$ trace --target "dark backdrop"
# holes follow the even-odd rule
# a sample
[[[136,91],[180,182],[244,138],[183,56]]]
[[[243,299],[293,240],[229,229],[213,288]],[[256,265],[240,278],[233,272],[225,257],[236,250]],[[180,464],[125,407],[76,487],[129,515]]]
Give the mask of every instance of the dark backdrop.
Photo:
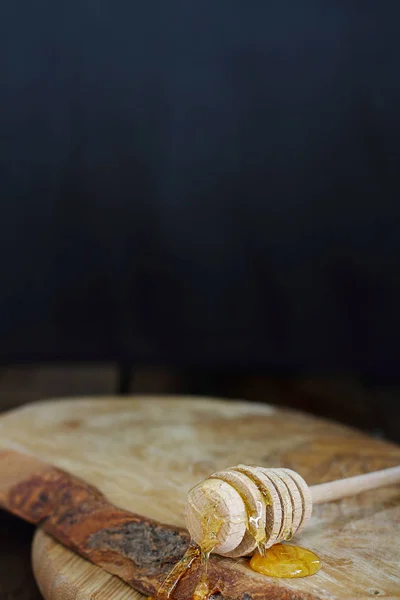
[[[0,265],[0,360],[105,358],[186,364],[265,365],[274,369],[359,371],[375,375],[396,375],[399,362],[400,250],[399,235],[400,49],[398,0],[377,0],[183,1],[37,0],[4,0],[0,6]]]

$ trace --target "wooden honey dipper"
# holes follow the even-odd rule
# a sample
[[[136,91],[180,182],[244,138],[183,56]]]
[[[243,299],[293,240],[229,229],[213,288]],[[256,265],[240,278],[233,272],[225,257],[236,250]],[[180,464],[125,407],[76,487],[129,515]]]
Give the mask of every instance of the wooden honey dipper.
[[[190,490],[188,496],[185,516],[187,528],[192,538],[205,552],[210,551],[223,556],[235,558],[252,554],[256,548],[265,549],[275,544],[289,539],[303,528],[311,516],[313,505],[332,501],[384,486],[400,482],[400,466],[321,484],[309,487],[301,476],[294,471],[283,468],[268,468],[240,465],[213,474]]]

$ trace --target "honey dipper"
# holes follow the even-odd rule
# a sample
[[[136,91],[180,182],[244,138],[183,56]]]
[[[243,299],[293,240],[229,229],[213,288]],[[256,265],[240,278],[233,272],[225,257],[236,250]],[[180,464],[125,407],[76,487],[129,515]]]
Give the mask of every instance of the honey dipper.
[[[240,465],[213,474],[190,490],[187,499],[185,520],[192,539],[206,551],[210,549],[217,554],[233,558],[250,555],[257,547],[264,549],[290,538],[302,529],[310,518],[313,504],[319,504],[332,501],[384,486],[400,482],[400,466],[338,480],[309,487],[301,476],[292,470],[283,468],[268,468]]]

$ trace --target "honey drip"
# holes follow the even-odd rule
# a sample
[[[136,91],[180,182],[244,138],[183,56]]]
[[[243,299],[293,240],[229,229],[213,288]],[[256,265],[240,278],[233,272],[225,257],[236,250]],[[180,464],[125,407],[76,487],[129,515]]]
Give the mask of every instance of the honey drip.
[[[202,552],[201,557],[202,561],[201,572],[200,578],[198,584],[197,584],[193,594],[193,600],[207,600],[210,594],[209,586],[208,581],[207,574],[210,552]]]
[[[263,556],[258,552],[250,559],[250,567],[257,572],[270,577],[287,578],[297,578],[309,576],[318,572],[321,567],[321,562],[317,555],[310,551],[301,547],[283,544],[276,544],[268,549]]]
[[[218,534],[224,521],[219,517],[217,513],[213,513],[206,512],[202,517],[202,538],[200,547],[192,543],[183,557],[170,571],[154,597],[149,598],[149,600],[169,600],[173,592],[180,580],[187,572],[190,568],[195,560],[201,557],[201,572],[200,577],[193,594],[192,600],[207,600],[210,594],[207,576],[209,558],[217,543],[218,539]]]
[[[256,501],[256,513],[254,511],[245,497],[241,496],[246,509],[247,517],[246,529],[251,534],[255,541],[260,554],[265,553],[266,533],[265,529],[262,525],[261,521],[263,509],[263,505],[258,501]],[[259,486],[258,484],[250,474],[242,469],[238,468],[237,471],[244,474],[256,484],[262,495],[264,506],[268,506],[270,503],[270,498],[266,490]]]
[[[203,555],[203,566],[206,571],[207,569],[209,555],[212,553],[218,542],[218,535],[223,524],[223,519],[216,513],[215,510],[203,512],[201,520],[202,528],[202,537],[200,545],[201,551]]]
[[[266,539],[266,535],[265,530],[262,526],[260,522],[262,515],[262,506],[261,502],[257,502],[256,505],[257,513],[252,512],[246,501],[245,503],[248,519],[247,528],[255,540],[260,551],[264,546]]]
[[[173,592],[180,580],[187,572],[190,568],[192,564],[201,554],[200,548],[196,545],[191,544],[181,560],[170,571],[157,592],[156,595],[147,600],[166,600],[170,599]]]
[[[266,532],[260,524],[263,506],[257,501],[255,513],[246,500],[242,497],[247,513],[247,530],[253,537],[257,544],[258,550],[250,560],[251,569],[266,576],[281,578],[297,578],[309,576],[318,572],[321,567],[320,559],[312,552],[304,548],[285,544],[275,544],[266,550]],[[196,559],[201,559],[201,567],[200,576],[191,600],[208,600],[211,593],[207,574],[210,555],[218,544],[218,535],[224,521],[215,510],[207,511],[201,516],[202,536],[200,546],[192,543],[181,560],[171,570],[155,596],[147,600],[170,600],[173,592],[181,579],[188,571]],[[272,502],[267,490],[259,488],[262,493],[264,502],[267,506]],[[287,539],[291,539],[292,533],[291,529],[287,534]]]
[[[210,594],[207,574],[210,555],[213,551],[218,542],[218,534],[223,524],[223,520],[215,511],[209,512],[208,511],[202,515],[202,537],[200,545],[201,557],[201,573],[199,581],[193,593],[193,600],[207,600]]]

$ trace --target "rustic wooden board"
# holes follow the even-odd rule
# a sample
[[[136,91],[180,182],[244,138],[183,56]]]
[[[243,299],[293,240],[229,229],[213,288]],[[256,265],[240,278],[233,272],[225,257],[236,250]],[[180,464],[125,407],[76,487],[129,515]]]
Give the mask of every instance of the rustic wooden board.
[[[95,565],[62,545],[49,535],[38,529],[33,541],[32,552],[32,564],[34,573],[42,594],[46,600],[143,600],[147,597],[134,590],[118,577],[111,574],[102,568]]]
[[[32,459],[32,466],[19,462],[17,452],[29,453],[95,486],[121,510],[111,508],[96,496],[93,518],[73,512],[75,526],[43,513],[38,497],[26,492],[26,510],[41,515],[43,529],[57,533],[68,544],[68,535],[76,535],[72,547],[147,594],[152,593],[170,565],[184,549],[186,536],[173,528],[183,526],[183,510],[186,494],[190,487],[213,471],[242,462],[267,466],[285,466],[296,470],[311,484],[400,464],[400,448],[365,436],[353,430],[300,414],[263,405],[183,398],[142,398],[129,399],[71,400],[31,405],[0,418],[0,445],[7,450],[0,461],[0,503],[15,511],[15,481],[34,482],[43,487],[60,476],[56,469],[40,471],[44,477],[39,478],[40,463]],[[211,563],[210,578],[215,589],[220,591],[219,599],[279,598],[320,599],[370,598],[375,596],[400,597],[398,526],[400,522],[400,491],[397,485],[317,508],[309,527],[293,541],[320,554],[324,568],[314,577],[296,580],[273,580],[254,573],[249,569],[247,560],[235,561],[215,557]],[[62,586],[67,598],[91,598],[96,587],[96,598],[138,598],[126,585],[86,562],[41,533],[35,541],[34,564],[39,583],[47,599],[59,597],[56,586]],[[129,531],[138,534],[139,527],[145,537],[155,531],[160,532],[152,552],[150,544],[134,551],[129,546]],[[175,598],[187,598],[198,572],[195,567],[177,588]],[[97,546],[88,551],[88,539],[81,532],[96,531]],[[78,498],[91,492],[72,479]],[[146,518],[131,516],[127,511],[138,513]],[[175,551],[171,539],[182,546]],[[153,524],[148,519],[155,519],[165,526]]]

